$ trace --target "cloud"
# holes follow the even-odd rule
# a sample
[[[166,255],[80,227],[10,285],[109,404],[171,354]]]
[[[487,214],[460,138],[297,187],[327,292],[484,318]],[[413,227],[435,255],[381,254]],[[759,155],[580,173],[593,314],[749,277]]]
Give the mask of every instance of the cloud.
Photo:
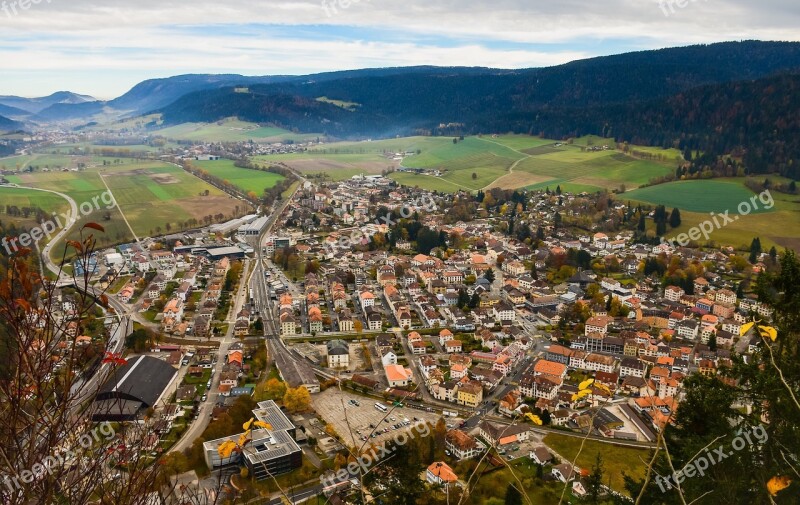
[[[320,0],[282,1],[268,0],[184,1],[142,0],[136,1],[43,0],[10,16],[0,9],[0,71],[11,77],[0,92],[45,92],[51,85],[41,79],[69,75],[68,83],[82,86],[75,91],[113,95],[125,91],[144,75],[166,75],[189,72],[236,72],[250,74],[300,73],[353,68],[423,64],[485,66],[509,68],[554,65],[579,58],[635,50],[748,38],[779,40],[800,40],[800,10],[794,0],[765,0],[756,4],[748,0],[686,0],[686,5],[665,17],[657,0],[558,1],[526,0],[351,0],[348,7],[340,0],[330,0],[326,9]],[[116,80],[96,79],[98,71],[113,74]]]

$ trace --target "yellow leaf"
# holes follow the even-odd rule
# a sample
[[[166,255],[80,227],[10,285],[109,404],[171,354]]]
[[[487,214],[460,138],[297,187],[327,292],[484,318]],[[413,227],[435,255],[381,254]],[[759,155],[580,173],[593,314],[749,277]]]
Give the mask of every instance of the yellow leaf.
[[[237,444],[240,448],[245,446],[250,432],[249,431],[240,435],[238,440],[238,444]]]
[[[774,342],[777,338],[777,331],[775,328],[766,326],[758,326],[760,333],[763,338],[770,338]]]
[[[741,328],[740,332],[740,336],[743,336],[749,332],[755,324],[755,322],[751,322],[744,324]]]
[[[252,423],[253,425],[254,419],[255,418],[251,418],[250,420],[243,424],[243,429],[246,430],[250,430]]]
[[[591,390],[585,389],[587,390],[582,390],[572,396],[572,401],[576,401],[582,398],[591,394]]]
[[[218,452],[222,459],[226,459],[230,457],[237,445],[234,441],[229,440],[222,443],[218,448]]]
[[[612,394],[610,388],[602,384],[597,383],[593,385],[595,386],[594,387],[601,390],[609,395],[611,395]]]
[[[254,425],[265,429],[272,430],[272,425],[268,423],[261,421],[255,421]]]
[[[582,382],[581,382],[579,386],[579,390],[584,390],[589,388],[595,381],[594,379],[588,379]]]
[[[767,484],[767,488],[771,496],[776,496],[778,492],[789,487],[792,481],[788,476],[775,476],[769,480]]]

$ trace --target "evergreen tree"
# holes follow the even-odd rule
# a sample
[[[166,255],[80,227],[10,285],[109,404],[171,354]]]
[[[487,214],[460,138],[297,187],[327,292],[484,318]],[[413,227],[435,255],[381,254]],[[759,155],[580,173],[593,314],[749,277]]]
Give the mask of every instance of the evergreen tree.
[[[596,455],[595,463],[590,474],[586,479],[586,489],[587,493],[586,498],[588,503],[595,505],[601,504],[600,496],[602,492],[603,466],[602,458],[599,452]]]
[[[470,298],[469,305],[469,309],[473,309],[478,307],[480,303],[480,298],[478,294],[479,293],[473,293],[472,297]]]
[[[663,221],[657,221],[656,226],[656,235],[659,236],[663,236],[666,232],[666,223]]]
[[[488,280],[490,283],[494,283],[494,282],[496,278],[493,269],[489,268],[484,274],[484,278]]]
[[[776,263],[777,259],[777,251],[775,247],[776,246],[773,246],[770,248],[769,255],[773,264]]]
[[[522,499],[522,495],[519,490],[515,487],[514,482],[508,485],[505,496],[504,505],[522,505],[523,501]]]
[[[681,219],[680,212],[678,208],[674,208],[670,216],[670,224],[671,228],[676,228],[680,226],[681,224]]]
[[[556,194],[561,196],[562,192],[560,185],[558,185],[556,189]]]
[[[640,213],[639,221],[637,227],[638,231],[644,233],[646,230],[646,219],[644,214]]]
[[[750,253],[749,260],[751,264],[755,264],[757,262],[758,258],[762,252],[761,244],[759,239],[761,238],[757,237],[752,240],[750,248]]]
[[[794,180],[792,181],[791,181],[788,187],[788,191],[793,194],[797,192],[796,182]]]
[[[463,308],[468,307],[470,299],[469,295],[467,294],[466,290],[462,289],[461,288],[458,292],[458,297],[457,306],[463,309]]]

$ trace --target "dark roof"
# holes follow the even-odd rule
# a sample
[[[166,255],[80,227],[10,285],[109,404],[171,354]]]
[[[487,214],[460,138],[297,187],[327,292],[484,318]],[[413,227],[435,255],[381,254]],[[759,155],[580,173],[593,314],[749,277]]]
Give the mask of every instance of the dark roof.
[[[97,394],[96,401],[112,399],[120,399],[137,401],[148,407],[154,406],[158,399],[177,373],[175,368],[163,361],[149,356],[139,356],[128,360],[127,364],[114,371],[110,378],[103,386]]]

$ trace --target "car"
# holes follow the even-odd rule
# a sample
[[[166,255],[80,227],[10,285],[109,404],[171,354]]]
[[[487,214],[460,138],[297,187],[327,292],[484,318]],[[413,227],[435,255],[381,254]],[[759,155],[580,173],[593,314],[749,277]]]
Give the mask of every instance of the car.
[[[204,402],[207,400],[207,395],[203,395],[201,398],[201,401]]]
[[[508,455],[507,459],[509,460],[513,460],[514,459],[514,455]]]

